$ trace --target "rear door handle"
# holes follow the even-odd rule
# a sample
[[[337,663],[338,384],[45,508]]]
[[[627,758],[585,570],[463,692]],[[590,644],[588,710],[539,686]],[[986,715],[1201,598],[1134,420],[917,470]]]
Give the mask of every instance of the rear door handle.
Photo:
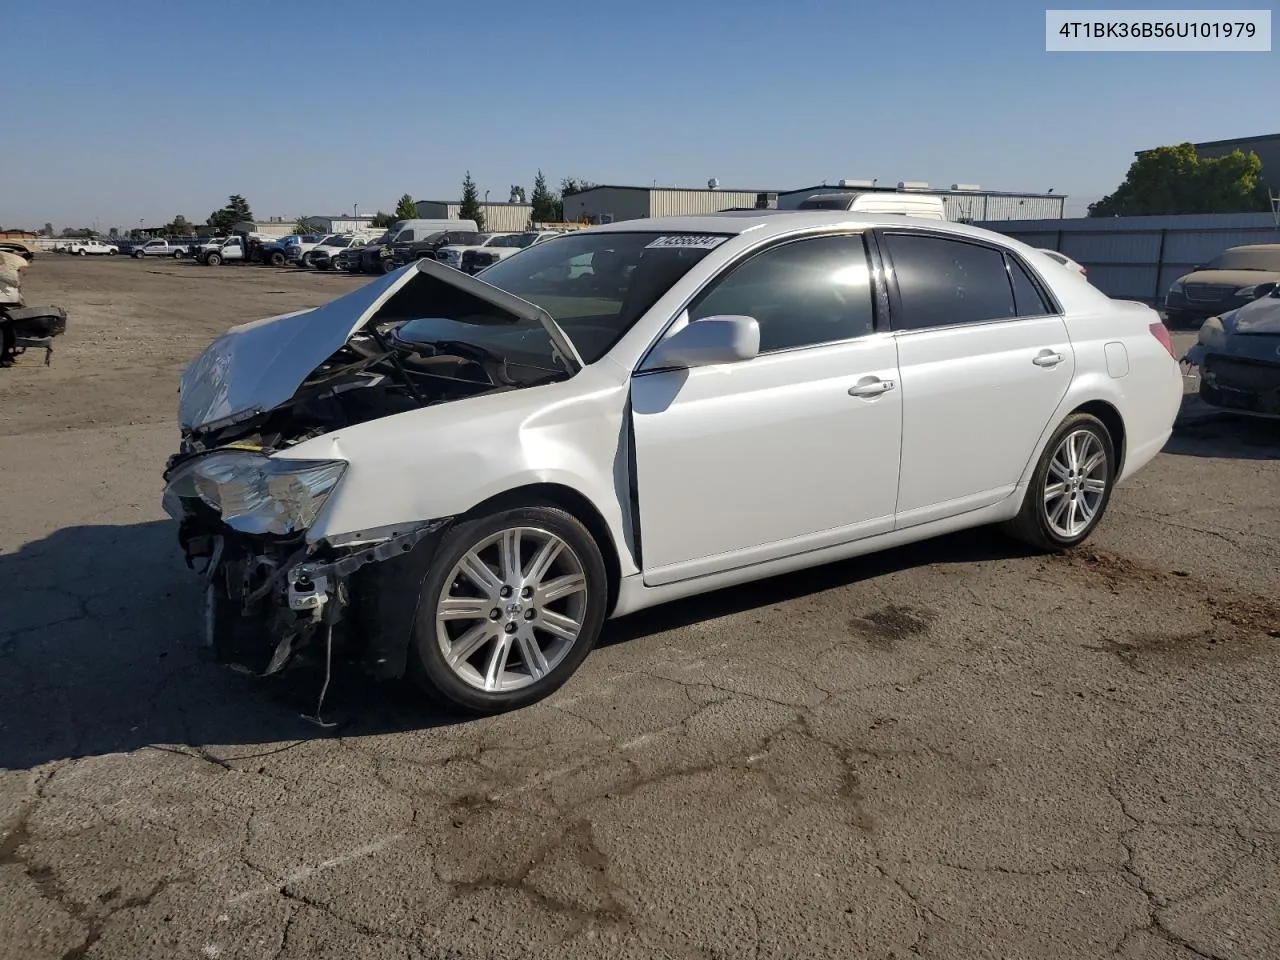
[[[880,395],[894,389],[896,385],[893,380],[881,380],[877,378],[873,378],[861,381],[848,389],[849,395],[857,397],[872,397]]]
[[[1045,367],[1052,367],[1057,365],[1062,362],[1065,358],[1063,354],[1054,352],[1049,350],[1043,350],[1031,361],[1038,366]]]

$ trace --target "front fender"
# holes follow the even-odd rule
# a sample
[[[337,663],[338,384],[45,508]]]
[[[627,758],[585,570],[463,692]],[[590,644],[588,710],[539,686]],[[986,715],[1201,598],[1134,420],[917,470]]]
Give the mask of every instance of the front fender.
[[[532,484],[557,484],[572,489],[593,504],[607,523],[625,575],[636,571],[624,545],[628,542],[629,488],[625,383],[611,383],[587,370],[568,381],[444,403],[375,420],[308,440],[276,455],[288,459],[342,459],[349,466],[307,536],[311,542],[382,528],[460,515],[495,496]]]

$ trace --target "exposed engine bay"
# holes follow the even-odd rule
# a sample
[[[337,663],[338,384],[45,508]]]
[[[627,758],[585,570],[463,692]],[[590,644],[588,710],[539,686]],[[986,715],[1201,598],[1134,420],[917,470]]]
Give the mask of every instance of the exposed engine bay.
[[[359,333],[314,371],[288,403],[259,416],[208,431],[194,431],[183,437],[180,453],[170,460],[170,468],[188,457],[232,444],[250,444],[268,454],[334,430],[422,407],[488,393],[510,390],[564,376],[564,371],[516,364],[501,356],[460,341],[419,342],[399,335],[406,321],[396,321],[377,330]]]

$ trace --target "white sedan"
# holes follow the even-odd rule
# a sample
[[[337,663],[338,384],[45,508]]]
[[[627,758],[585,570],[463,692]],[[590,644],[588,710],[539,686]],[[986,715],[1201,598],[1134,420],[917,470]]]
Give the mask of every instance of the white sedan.
[[[184,373],[180,401],[181,446],[166,470],[165,502],[189,559],[204,558],[207,642],[220,658],[273,674],[300,652],[357,661],[378,677],[411,676],[428,694],[473,712],[495,712],[537,701],[564,683],[596,643],[605,620],[675,599],[982,525],[997,524],[1039,549],[1056,552],[1081,543],[1100,523],[1115,485],[1146,465],[1167,442],[1183,387],[1166,328],[1149,306],[1114,300],[1009,237],[958,224],[832,211],[752,212],[620,222],[533,244],[474,278],[430,260],[417,261],[318,308],[233,328],[207,348]]]

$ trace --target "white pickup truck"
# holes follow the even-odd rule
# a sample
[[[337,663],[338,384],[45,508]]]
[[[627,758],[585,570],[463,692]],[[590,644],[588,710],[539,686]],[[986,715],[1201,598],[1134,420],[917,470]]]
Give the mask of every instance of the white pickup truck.
[[[97,239],[85,239],[70,242],[63,248],[64,252],[81,256],[94,255],[115,255],[119,249],[113,244],[106,243]]]
[[[205,265],[216,266],[228,261],[245,260],[245,242],[240,236],[233,236],[216,245],[206,245],[201,247],[196,256],[197,260]]]
[[[153,256],[159,256],[177,258],[190,255],[196,247],[196,243],[161,239],[150,240],[139,246],[135,246],[131,252],[131,256],[136,259]]]

